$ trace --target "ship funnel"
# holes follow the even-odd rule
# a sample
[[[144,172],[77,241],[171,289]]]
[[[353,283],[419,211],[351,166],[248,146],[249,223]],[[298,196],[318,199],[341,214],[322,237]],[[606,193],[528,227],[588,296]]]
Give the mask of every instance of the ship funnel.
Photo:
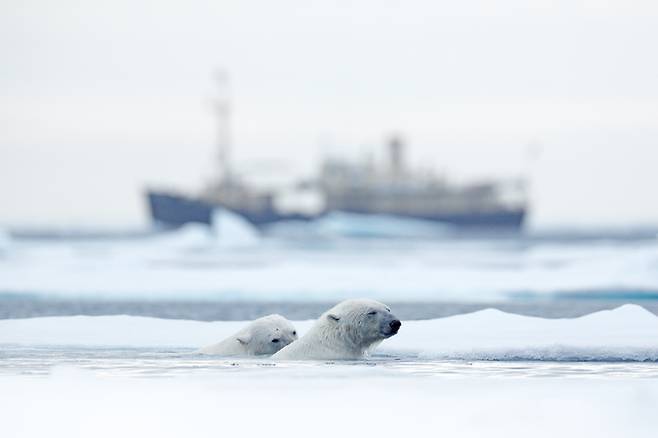
[[[389,162],[390,169],[392,174],[398,176],[404,173],[404,142],[399,136],[395,135],[390,137],[388,142]]]

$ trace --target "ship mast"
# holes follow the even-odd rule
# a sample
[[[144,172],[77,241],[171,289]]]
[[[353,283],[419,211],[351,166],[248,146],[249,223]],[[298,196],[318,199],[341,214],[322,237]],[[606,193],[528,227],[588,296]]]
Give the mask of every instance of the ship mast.
[[[231,140],[230,123],[231,109],[229,91],[229,79],[228,74],[225,70],[221,70],[216,73],[216,79],[218,87],[218,96],[214,103],[216,114],[217,112],[217,137],[219,180],[220,184],[230,181],[231,177],[231,168],[230,164],[231,152]]]

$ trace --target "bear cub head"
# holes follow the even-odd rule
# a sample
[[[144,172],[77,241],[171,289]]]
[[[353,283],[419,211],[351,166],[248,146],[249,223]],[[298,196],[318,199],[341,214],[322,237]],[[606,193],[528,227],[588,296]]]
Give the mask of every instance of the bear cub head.
[[[257,319],[236,335],[236,341],[241,344],[247,354],[254,355],[271,355],[298,339],[296,330],[292,324],[286,319],[279,315],[273,314]]]

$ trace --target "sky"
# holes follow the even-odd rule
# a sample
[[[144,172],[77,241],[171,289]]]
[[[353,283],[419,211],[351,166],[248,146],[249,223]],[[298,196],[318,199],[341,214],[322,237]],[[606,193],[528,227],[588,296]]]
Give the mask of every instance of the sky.
[[[0,216],[0,224],[73,225],[141,225],[149,223],[142,194],[147,185],[196,191],[210,179],[216,166],[215,74],[219,69],[229,72],[234,165],[247,177],[261,180],[284,175],[289,179],[313,173],[324,155],[343,155],[356,158],[379,151],[390,133],[401,133],[408,143],[409,162],[460,181],[489,177],[528,177],[532,226],[658,224],[658,80],[658,59],[654,53],[658,34],[658,5],[649,1],[448,1],[414,0],[317,1],[304,0],[256,1],[87,1],[3,0],[0,4]]]

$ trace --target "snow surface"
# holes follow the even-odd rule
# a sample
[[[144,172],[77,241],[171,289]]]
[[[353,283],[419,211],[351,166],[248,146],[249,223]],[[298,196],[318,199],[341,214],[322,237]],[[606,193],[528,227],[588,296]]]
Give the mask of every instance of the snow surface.
[[[658,403],[658,382],[654,380],[515,379],[511,380],[484,379],[394,378],[383,376],[373,366],[365,370],[351,367],[332,377],[305,374],[301,369],[296,376],[282,377],[267,369],[259,373],[220,373],[200,379],[125,379],[114,377],[93,377],[77,370],[61,369],[48,378],[20,377],[0,378],[0,407],[3,436],[15,438],[32,437],[109,437],[208,437],[231,436],[278,437],[362,437],[379,436],[396,437],[417,436],[533,438],[554,437],[655,437],[658,424],[655,408]]]
[[[549,360],[564,361],[587,360],[610,361],[658,361],[658,317],[637,305],[626,305],[610,311],[603,311],[572,319],[547,319],[510,314],[491,309],[468,314],[423,321],[404,321],[399,334],[383,342],[376,352],[400,357],[426,359],[507,360]],[[157,347],[174,347],[197,348],[219,341],[244,326],[246,322],[204,322],[125,316],[74,316],[8,320],[0,320],[0,344]],[[293,322],[302,335],[314,321]]]

